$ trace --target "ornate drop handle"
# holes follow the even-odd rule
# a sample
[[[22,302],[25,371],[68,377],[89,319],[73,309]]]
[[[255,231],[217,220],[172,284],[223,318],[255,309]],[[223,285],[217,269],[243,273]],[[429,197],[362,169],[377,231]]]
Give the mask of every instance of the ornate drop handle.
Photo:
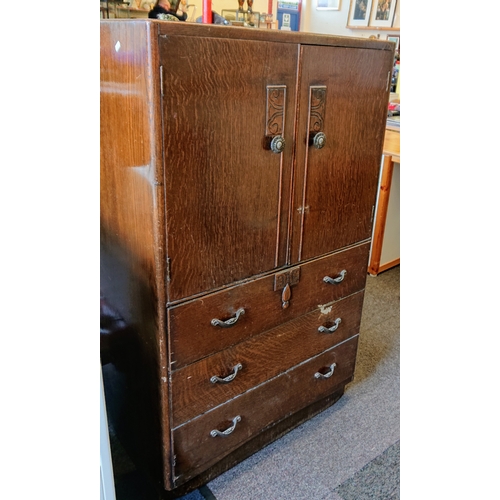
[[[233,367],[233,373],[225,378],[221,378],[215,375],[210,378],[210,382],[215,384],[216,383],[228,383],[232,381],[236,376],[239,370],[242,369],[242,365],[243,364],[239,363]]]
[[[241,417],[238,415],[232,419],[233,425],[224,431],[220,431],[216,429],[212,430],[210,433],[211,436],[214,437],[220,436],[223,437],[227,436],[233,432],[235,430],[237,423],[241,421]]]
[[[244,308],[239,308],[236,312],[236,316],[225,321],[221,320],[215,318],[211,320],[211,324],[214,326],[218,326],[220,327],[227,328],[232,326],[238,321],[239,317],[245,313],[245,312]]]
[[[335,323],[333,326],[329,328],[322,326],[319,327],[318,330],[321,333],[332,333],[337,330],[341,322],[341,318],[337,318],[335,321]]]
[[[343,281],[347,273],[347,271],[346,270],[342,270],[340,273],[339,277],[335,278],[332,278],[328,276],[325,276],[323,279],[324,282],[330,284],[337,284]]]
[[[329,370],[326,374],[321,374],[323,373],[317,372],[313,376],[317,379],[327,379],[331,377],[333,375],[335,367],[336,367],[336,363],[332,363],[334,364],[330,365]]]

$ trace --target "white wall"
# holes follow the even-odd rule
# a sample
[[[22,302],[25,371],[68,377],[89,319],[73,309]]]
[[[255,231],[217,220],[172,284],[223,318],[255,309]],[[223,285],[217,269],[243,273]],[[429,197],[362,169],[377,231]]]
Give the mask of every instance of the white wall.
[[[399,31],[370,30],[350,29],[346,28],[349,12],[350,4],[350,0],[341,0],[340,11],[320,11],[316,10],[316,0],[303,0],[302,8],[301,31],[317,33],[341,35],[366,38],[372,35],[380,35],[380,39],[386,39],[387,35],[399,35]],[[400,6],[401,0],[398,0],[396,4],[395,16],[393,25],[400,27]],[[374,5],[377,0],[373,0]]]

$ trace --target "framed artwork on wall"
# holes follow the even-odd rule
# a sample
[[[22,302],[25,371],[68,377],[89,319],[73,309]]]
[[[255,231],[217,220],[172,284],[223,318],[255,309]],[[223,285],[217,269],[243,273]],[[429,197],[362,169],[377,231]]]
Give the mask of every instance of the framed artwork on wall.
[[[391,41],[396,43],[396,52],[398,52],[399,51],[400,35],[387,35],[387,40]]]
[[[341,0],[317,0],[317,5],[316,9],[319,10],[340,10],[341,2]]]
[[[351,0],[349,13],[348,20],[348,26],[362,26],[367,27],[369,23],[370,17],[370,13],[372,5],[372,0]]]
[[[375,0],[371,12],[370,20],[369,25],[375,27],[392,27],[395,12],[396,4],[396,0]]]

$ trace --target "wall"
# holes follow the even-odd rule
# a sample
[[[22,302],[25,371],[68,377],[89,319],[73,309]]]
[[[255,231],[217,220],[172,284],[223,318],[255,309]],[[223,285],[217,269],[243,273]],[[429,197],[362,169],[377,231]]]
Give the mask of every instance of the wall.
[[[341,0],[340,11],[320,11],[316,10],[316,0],[303,0],[302,13],[301,31],[317,33],[332,34],[365,38],[374,35],[380,35],[380,39],[386,39],[387,35],[400,35],[399,31],[391,31],[371,29],[350,29],[346,28],[349,12],[350,4],[350,0]],[[399,27],[400,25],[400,8],[401,0],[397,0],[395,14],[393,25]],[[373,4],[377,1],[373,0]]]

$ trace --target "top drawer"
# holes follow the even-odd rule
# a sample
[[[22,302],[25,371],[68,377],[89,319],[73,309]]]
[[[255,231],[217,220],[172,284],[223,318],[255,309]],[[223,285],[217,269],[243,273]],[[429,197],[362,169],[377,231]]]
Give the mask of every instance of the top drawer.
[[[365,285],[370,244],[366,243],[361,245],[269,275],[169,308],[168,313],[168,321],[170,332],[170,359],[173,369],[179,368],[309,312],[363,289]],[[338,281],[329,283],[324,280],[326,276]]]

